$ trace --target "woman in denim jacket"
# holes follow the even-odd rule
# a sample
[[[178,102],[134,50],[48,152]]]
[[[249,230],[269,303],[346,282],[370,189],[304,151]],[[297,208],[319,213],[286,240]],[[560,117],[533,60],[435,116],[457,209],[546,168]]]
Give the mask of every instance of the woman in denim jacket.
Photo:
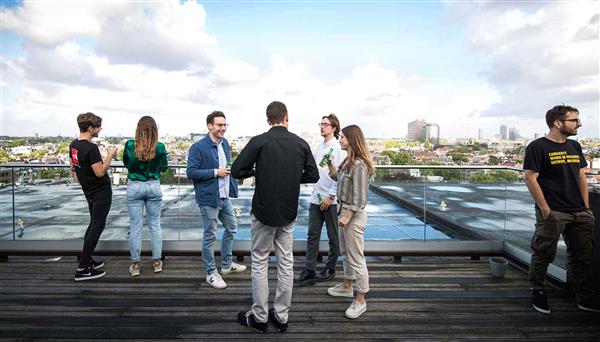
[[[337,196],[340,210],[338,220],[341,253],[343,256],[344,282],[328,289],[328,295],[353,298],[355,299],[346,311],[345,316],[352,319],[357,318],[366,311],[365,295],[369,290],[369,279],[367,267],[364,255],[364,232],[367,222],[367,215],[365,209],[367,203],[369,180],[374,171],[373,161],[369,154],[367,145],[361,130],[357,125],[351,125],[342,129],[340,136],[340,147],[347,152],[347,156],[336,171],[330,159],[328,163],[331,178],[338,181]],[[354,298],[352,284],[355,279],[357,294]]]
[[[123,160],[124,165],[128,170],[127,203],[130,224],[129,243],[132,264],[129,268],[130,274],[135,277],[140,275],[140,267],[142,239],[143,213],[145,207],[150,234],[154,273],[162,272],[162,238],[160,220],[162,197],[160,186],[160,172],[165,171],[168,167],[167,152],[164,144],[158,142],[158,130],[155,120],[150,116],[143,116],[138,122],[135,136],[135,140],[128,140],[125,145]]]

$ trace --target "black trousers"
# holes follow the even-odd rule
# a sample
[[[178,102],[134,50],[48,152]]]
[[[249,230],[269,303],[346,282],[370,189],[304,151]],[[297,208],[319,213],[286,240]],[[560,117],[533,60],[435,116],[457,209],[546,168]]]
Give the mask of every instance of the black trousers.
[[[90,222],[85,233],[82,253],[79,259],[79,267],[84,268],[88,267],[92,254],[95,249],[106,224],[106,219],[110,209],[112,201],[112,192],[103,192],[88,196],[87,199],[90,216]]]
[[[329,244],[328,260],[325,267],[335,271],[337,261],[340,255],[340,245],[337,222],[338,220],[337,209],[337,205],[332,203],[326,211],[321,211],[319,205],[311,203],[309,209],[309,216],[306,258],[305,269],[311,271],[316,271],[316,261],[319,250],[319,245],[323,223],[327,224],[326,225]]]

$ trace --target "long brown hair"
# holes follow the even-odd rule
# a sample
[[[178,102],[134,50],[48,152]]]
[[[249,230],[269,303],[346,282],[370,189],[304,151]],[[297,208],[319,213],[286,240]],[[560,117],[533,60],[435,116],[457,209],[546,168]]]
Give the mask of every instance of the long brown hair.
[[[153,160],[155,156],[156,145],[158,140],[158,129],[155,120],[150,116],[143,116],[138,122],[135,137],[135,155],[138,160],[143,161]]]
[[[362,130],[356,125],[349,125],[342,129],[342,132],[348,142],[350,148],[347,151],[347,155],[340,165],[340,170],[344,169],[349,172],[354,165],[355,161],[359,159],[364,162],[368,170],[369,175],[374,174],[374,164],[369,152]]]

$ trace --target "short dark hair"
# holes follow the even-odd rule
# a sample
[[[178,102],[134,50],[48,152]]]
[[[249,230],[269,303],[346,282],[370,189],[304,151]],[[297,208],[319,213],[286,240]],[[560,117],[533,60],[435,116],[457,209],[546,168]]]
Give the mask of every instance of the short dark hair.
[[[273,101],[267,106],[266,113],[268,121],[271,125],[282,123],[287,115],[288,114],[287,109],[284,103],[277,101]]]
[[[322,119],[328,119],[331,125],[334,129],[334,135],[336,139],[339,139],[339,134],[341,129],[339,120],[335,114],[331,113],[331,114],[322,117]]]
[[[102,118],[90,112],[86,112],[88,113],[83,113],[78,115],[77,118],[77,123],[81,133],[86,132],[91,127],[95,128],[100,127],[101,127],[102,122]]]
[[[563,105],[558,105],[547,111],[545,119],[547,124],[549,128],[553,128],[555,120],[560,120],[565,118],[568,112],[574,112],[579,113],[578,109],[577,109],[573,107],[562,104]]]
[[[206,119],[207,126],[209,124],[213,124],[214,122],[214,118],[217,117],[221,117],[226,118],[224,113],[220,111],[214,111],[208,115]]]

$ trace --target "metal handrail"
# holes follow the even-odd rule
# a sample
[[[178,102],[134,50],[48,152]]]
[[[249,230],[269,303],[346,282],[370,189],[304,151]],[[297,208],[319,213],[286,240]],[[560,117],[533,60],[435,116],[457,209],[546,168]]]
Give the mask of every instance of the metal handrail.
[[[375,165],[375,169],[444,169],[467,170],[508,170],[512,171],[523,172],[522,168],[503,166],[472,165]],[[0,164],[0,167],[13,168],[67,168],[71,166],[67,164],[28,163],[6,163],[4,164]],[[125,167],[121,161],[112,161],[110,168],[120,168]],[[188,165],[173,164],[169,164],[168,168],[186,168]]]

